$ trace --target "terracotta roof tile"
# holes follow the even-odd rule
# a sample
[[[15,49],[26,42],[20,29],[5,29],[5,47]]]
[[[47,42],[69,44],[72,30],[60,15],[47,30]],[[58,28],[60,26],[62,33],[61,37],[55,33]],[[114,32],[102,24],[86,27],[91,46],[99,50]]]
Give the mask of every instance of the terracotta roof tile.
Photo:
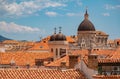
[[[27,50],[49,50],[49,48],[48,43],[40,42],[36,43],[35,43],[33,47]]]
[[[1,42],[5,44],[10,43],[18,43],[18,41],[14,40],[4,40],[6,41]]]
[[[52,67],[57,66],[55,67],[61,66],[61,62],[66,62],[66,66],[69,66],[69,59],[68,55],[64,57],[56,60],[47,65],[48,66],[54,66]]]
[[[76,37],[74,38],[70,36],[66,36],[67,41],[71,43],[77,42],[75,41]]]
[[[78,70],[63,70],[65,71],[59,70],[49,70],[35,69],[16,69],[18,70],[14,69],[2,69],[4,70],[0,70],[0,79],[86,79],[82,73]]]
[[[100,31],[96,31],[96,34],[99,35],[108,35],[104,32]]]
[[[85,57],[83,56],[88,55],[88,50],[74,50],[69,53],[72,55],[81,55],[81,57]]]
[[[120,47],[118,48],[117,49],[117,50],[111,54],[111,58],[116,58],[114,59],[119,58],[120,58]]]
[[[115,50],[102,49],[97,49],[99,50],[95,49],[96,50],[93,49],[91,53],[92,54],[96,54],[101,55],[107,57],[108,56],[112,56],[113,54],[114,52],[115,54]],[[88,50],[75,50],[70,52],[72,53],[70,54],[77,55],[81,55],[81,57],[87,56],[88,54]]]
[[[109,55],[113,53],[114,51],[115,53],[115,50],[103,49],[99,50],[94,50],[93,53],[100,55],[108,56]]]
[[[113,59],[109,58],[111,59],[99,59],[98,62],[101,63],[120,63],[120,58],[118,59]]]
[[[120,37],[119,39],[116,39],[114,40],[120,43]]]
[[[117,50],[100,50],[92,51],[92,54],[97,54],[98,56],[102,56],[101,55],[106,57],[102,58],[98,58],[98,63],[120,63],[120,48],[115,49]],[[88,54],[87,54],[83,56],[83,60],[86,64],[87,66],[88,64]]]
[[[108,76],[102,75],[95,75],[94,74],[93,79],[120,79],[120,75],[112,75]]]
[[[26,65],[28,62],[30,65],[31,66],[35,65],[35,59],[41,59],[52,58],[53,57],[53,53],[45,53],[47,52],[40,53],[36,52],[38,53],[32,52],[33,53],[27,52],[18,52],[14,53],[0,53],[0,57],[1,59],[0,64],[10,64],[11,61],[15,61],[15,64],[18,65]]]

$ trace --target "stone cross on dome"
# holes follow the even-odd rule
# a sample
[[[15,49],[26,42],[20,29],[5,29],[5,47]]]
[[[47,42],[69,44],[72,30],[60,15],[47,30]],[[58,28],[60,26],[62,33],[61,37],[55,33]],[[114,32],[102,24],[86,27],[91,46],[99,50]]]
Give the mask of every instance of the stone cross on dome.
[[[57,28],[55,26],[54,30],[54,34],[56,34],[56,32]]]
[[[87,11],[88,9],[88,7],[86,7],[86,13],[84,14],[84,18],[87,19],[88,19],[89,16]]]
[[[61,31],[62,27],[59,27],[59,33],[61,33]]]

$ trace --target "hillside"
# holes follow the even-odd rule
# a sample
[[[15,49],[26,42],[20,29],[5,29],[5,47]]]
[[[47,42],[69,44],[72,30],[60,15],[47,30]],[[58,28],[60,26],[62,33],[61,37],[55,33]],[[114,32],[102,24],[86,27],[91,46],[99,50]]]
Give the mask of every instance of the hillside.
[[[10,39],[0,35],[0,41],[9,40],[10,40]]]

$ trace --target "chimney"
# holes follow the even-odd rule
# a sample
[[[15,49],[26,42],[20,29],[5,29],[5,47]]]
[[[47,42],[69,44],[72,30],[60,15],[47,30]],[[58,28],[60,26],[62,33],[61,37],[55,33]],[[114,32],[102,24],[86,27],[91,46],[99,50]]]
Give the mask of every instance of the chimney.
[[[98,68],[98,55],[96,54],[89,54],[88,57],[88,67],[92,69],[97,70]]]
[[[80,56],[78,55],[69,55],[69,68],[74,68],[77,63],[78,63],[79,59]]]
[[[66,64],[67,63],[63,61],[62,63],[61,61],[61,67],[62,69],[66,69],[67,68]]]

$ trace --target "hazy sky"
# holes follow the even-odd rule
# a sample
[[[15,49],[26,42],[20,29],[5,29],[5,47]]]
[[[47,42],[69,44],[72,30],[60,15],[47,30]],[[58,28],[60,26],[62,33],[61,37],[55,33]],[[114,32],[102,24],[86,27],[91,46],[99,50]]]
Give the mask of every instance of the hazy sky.
[[[0,35],[2,35],[9,38],[17,40],[39,40],[40,36],[45,37],[49,35],[52,35],[54,31],[55,26],[56,27],[58,33],[58,27],[61,26],[62,28],[62,33],[66,35],[76,35],[77,33],[77,28],[84,18],[84,14],[86,9],[86,5],[88,8],[88,12],[90,21],[93,23],[96,29],[107,33],[108,35],[109,33],[109,38],[112,39],[120,38],[120,0],[0,0]]]

